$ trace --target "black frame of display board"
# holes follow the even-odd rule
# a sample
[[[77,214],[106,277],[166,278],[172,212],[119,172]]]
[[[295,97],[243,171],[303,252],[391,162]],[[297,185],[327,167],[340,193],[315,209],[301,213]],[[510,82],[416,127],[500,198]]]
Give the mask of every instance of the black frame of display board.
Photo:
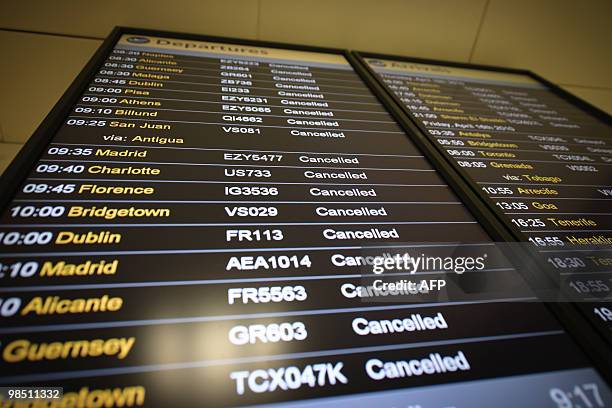
[[[507,217],[501,210],[482,198],[480,192],[475,189],[470,177],[466,171],[456,166],[448,156],[441,146],[433,143],[422,126],[416,122],[401,100],[377,75],[365,60],[367,58],[452,67],[513,74],[525,75],[541,84],[558,96],[608,125],[612,125],[612,116],[529,70],[486,65],[410,57],[367,52],[351,51],[351,58],[359,64],[358,71],[366,81],[371,84],[371,88],[389,110],[394,112],[394,116],[406,132],[413,137],[413,141],[442,169],[446,169],[463,185],[467,185],[469,190],[478,197],[477,199],[505,230],[502,234],[508,242],[525,242],[525,236],[513,225],[507,222]],[[603,329],[594,325],[575,305],[566,303],[548,303],[549,308],[570,328],[570,332],[600,369],[608,382],[612,384],[612,348],[605,336],[598,336],[596,340],[592,338],[584,339],[584,333],[599,332]],[[540,259],[531,259],[543,269],[550,269]]]
[[[4,212],[33,167],[42,155],[85,89],[89,84],[120,38],[124,34],[167,37],[188,40],[218,42],[301,51],[338,54],[344,56],[367,86],[406,132],[408,137],[424,151],[427,158],[475,217],[495,242],[511,242],[516,240],[496,215],[489,210],[487,205],[480,200],[463,177],[456,172],[443,156],[422,139],[418,130],[398,104],[380,85],[360,59],[360,55],[341,49],[318,47],[253,40],[201,35],[154,30],[123,27],[115,27],[74,80],[0,177],[0,211]],[[560,307],[550,307],[566,330],[572,335],[592,361],[593,366],[598,367],[608,382],[612,384],[612,379],[605,367],[612,367],[612,360],[600,357],[607,356],[606,344],[588,336],[588,348],[581,339],[586,330],[593,330],[578,315],[576,310]],[[528,72],[494,68],[498,70],[508,72]],[[455,66],[480,67],[467,64],[459,64]],[[584,102],[580,101],[591,109],[595,109]],[[428,60],[418,60],[422,62],[432,62]]]

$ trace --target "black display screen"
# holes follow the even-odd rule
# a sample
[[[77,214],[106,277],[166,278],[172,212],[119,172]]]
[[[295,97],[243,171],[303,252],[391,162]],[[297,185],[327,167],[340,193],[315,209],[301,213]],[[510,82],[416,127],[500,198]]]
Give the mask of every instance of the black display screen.
[[[499,255],[483,269],[462,275],[470,282],[486,282],[488,290],[499,293],[511,282],[511,295],[480,300],[408,302],[395,291],[363,286],[373,254],[420,246],[440,251],[448,241],[490,252],[494,241],[363,82],[342,54],[130,34],[121,35],[39,158],[33,161],[29,174],[3,212],[0,233],[0,316],[0,386],[62,386],[64,394],[56,406],[228,406],[278,403],[319,406],[508,407],[523,406],[562,407],[612,404],[609,388],[552,315],[535,298],[511,264]],[[423,282],[449,275],[433,270]]]
[[[560,96],[544,84],[525,74],[387,59],[366,58],[366,63],[399,101],[424,134],[472,184],[474,188],[499,214],[520,239],[530,243],[537,249],[546,265],[558,277],[563,290],[601,330],[605,337],[612,341],[611,265],[612,261],[612,200],[612,133],[609,120],[589,112]]]

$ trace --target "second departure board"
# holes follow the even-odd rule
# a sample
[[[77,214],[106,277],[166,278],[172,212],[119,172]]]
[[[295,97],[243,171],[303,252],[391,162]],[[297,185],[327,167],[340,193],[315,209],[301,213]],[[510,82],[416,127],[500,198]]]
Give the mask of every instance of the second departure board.
[[[560,285],[565,294],[577,301],[588,317],[612,340],[612,268],[612,130],[609,117],[599,112],[594,114],[558,95],[549,86],[527,74],[490,69],[478,69],[453,65],[367,57],[364,61],[394,95],[424,134],[473,185],[474,190],[481,194],[501,216],[518,237],[534,246],[549,269],[560,276]]]
[[[93,70],[40,157],[32,158],[29,172],[2,213],[0,231],[0,386],[63,387],[63,398],[54,405],[75,407],[180,406],[239,406],[274,403],[296,406],[525,407],[603,407],[612,404],[611,390],[557,320],[535,298],[513,266],[501,254],[489,257],[483,268],[460,274],[437,269],[418,276],[420,283],[480,288],[480,292],[508,294],[480,299],[409,301],[404,290],[375,287],[371,260],[397,249],[442,251],[449,243],[494,255],[493,240],[362,81],[342,53],[148,33],[118,32]]]

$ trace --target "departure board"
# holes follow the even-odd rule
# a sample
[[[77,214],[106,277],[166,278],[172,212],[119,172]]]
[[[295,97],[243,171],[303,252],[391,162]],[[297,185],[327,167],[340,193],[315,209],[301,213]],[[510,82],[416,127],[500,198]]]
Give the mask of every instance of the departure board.
[[[611,390],[558,321],[535,297],[513,266],[495,247],[492,238],[363,82],[341,52],[119,31],[94,69],[40,157],[32,158],[30,170],[2,214],[0,266],[0,387],[63,387],[63,397],[44,406],[72,407],[185,406],[240,406],[275,403],[294,406],[527,407],[602,407],[612,404]],[[442,251],[452,243],[460,253],[465,248],[490,255],[483,267],[463,273],[436,269],[412,278],[433,290],[447,283],[455,291],[443,299],[424,290],[424,301],[410,301],[412,292],[374,284],[376,260],[396,251]],[[0,398],[1,407],[19,406],[5,395]],[[463,287],[465,300],[454,296]]]
[[[612,133],[608,116],[590,113],[558,95],[543,83],[526,74],[397,60],[366,58],[367,64],[399,101],[427,138],[472,182],[474,187],[502,217],[519,238],[532,244],[542,256],[547,268],[558,274],[561,287],[601,330],[605,337],[612,341],[612,306],[610,302],[612,279]]]

